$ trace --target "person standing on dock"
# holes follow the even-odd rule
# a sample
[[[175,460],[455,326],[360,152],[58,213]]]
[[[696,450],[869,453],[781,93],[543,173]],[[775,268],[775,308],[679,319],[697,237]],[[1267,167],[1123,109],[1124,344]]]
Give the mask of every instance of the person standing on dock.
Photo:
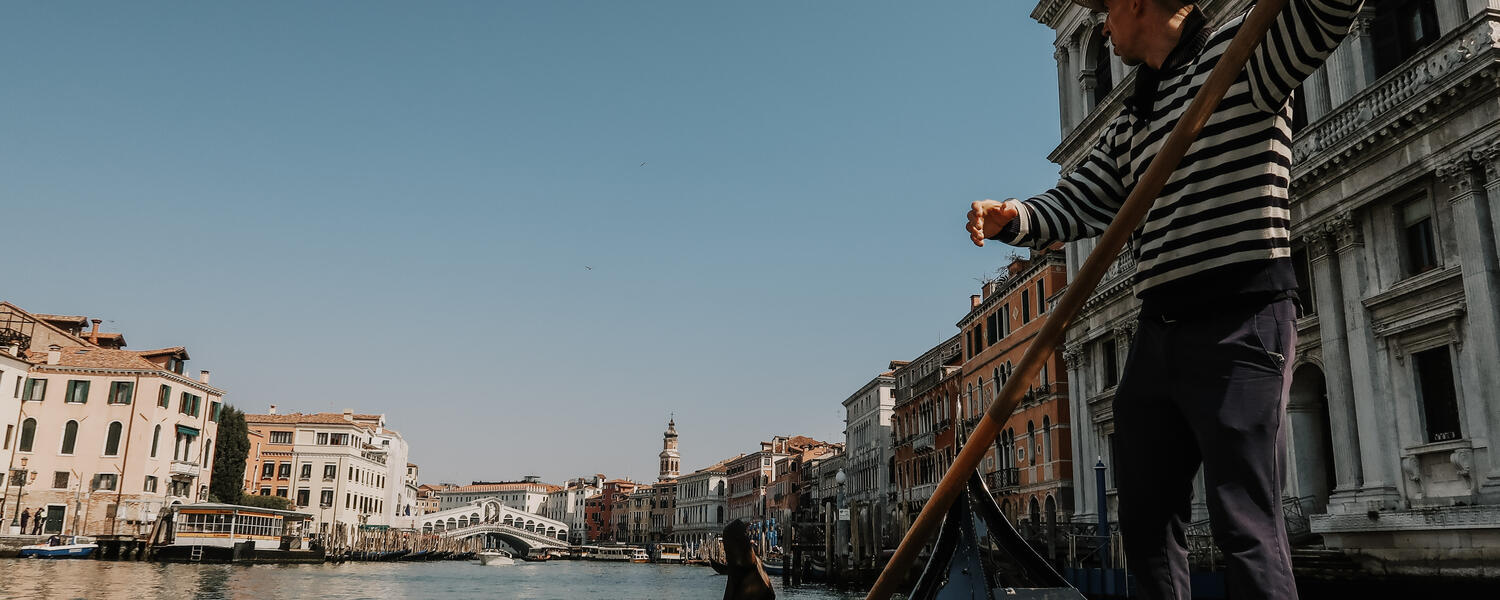
[[[27,530],[27,529],[31,515],[29,509],[24,509],[21,513],[19,519],[20,527],[19,531],[23,536]]]
[[[1184,525],[1190,518],[1194,476],[1203,467],[1213,537],[1225,555],[1227,588],[1238,598],[1297,598],[1281,506],[1285,435],[1283,421],[1296,341],[1296,279],[1290,258],[1291,93],[1324,62],[1348,32],[1363,0],[1289,0],[1166,184],[1131,245],[1137,257],[1136,290],[1142,301],[1137,329],[1113,403],[1117,445],[1114,457],[1120,524],[1128,566],[1142,598],[1191,598]],[[1139,65],[1134,90],[1086,158],[1052,190],[1026,200],[978,201],[971,206],[967,228],[976,246],[990,240],[1034,248],[1097,236],[1106,228],[1245,20],[1241,14],[1212,29],[1200,8],[1181,0],[1072,0],[1104,14],[1103,32],[1126,65]]]
[[[41,529],[44,522],[45,508],[39,507],[34,515],[32,535],[38,535],[41,533]]]

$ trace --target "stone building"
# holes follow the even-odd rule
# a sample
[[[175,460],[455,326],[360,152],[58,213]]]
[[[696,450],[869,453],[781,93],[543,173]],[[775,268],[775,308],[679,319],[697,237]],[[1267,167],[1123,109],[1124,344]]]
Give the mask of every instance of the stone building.
[[[864,535],[856,537],[866,546],[861,550],[872,557],[885,547],[896,547],[900,533],[892,523],[891,514],[895,499],[894,470],[894,448],[892,444],[891,427],[895,402],[895,372],[888,371],[875,377],[843,401],[845,412],[845,462],[852,521],[856,530]],[[808,483],[816,483],[804,473],[803,478]]]
[[[1500,14],[1491,0],[1368,0],[1349,37],[1293,97],[1292,231],[1303,306],[1286,423],[1289,445],[1285,503],[1289,512],[1305,514],[1325,543],[1365,558],[1365,565],[1393,572],[1454,574],[1485,570],[1453,566],[1492,564],[1500,553],[1500,461],[1492,443],[1500,434],[1500,296],[1496,232],[1500,224],[1500,97],[1496,91]],[[1066,334],[1071,410],[1079,419],[1072,454],[1109,460],[1113,426],[1109,405],[1134,328],[1133,250],[1126,248]],[[1066,0],[1042,0],[1031,15],[1055,31],[1062,141],[1049,157],[1067,172],[1079,163],[1104,126],[1117,114],[1133,80],[1100,35],[1100,18]],[[1092,485],[1075,487],[1076,519],[1093,520],[1096,496]],[[1250,4],[1243,0],[1201,2],[1217,24]],[[1070,277],[1093,246],[1092,240],[1067,244]],[[1077,476],[1088,480],[1089,461],[1077,462]]]
[[[628,480],[614,479],[604,481],[600,493],[589,497],[585,501],[586,538],[590,542],[624,542],[626,538],[617,538],[616,525],[616,507],[621,506],[629,496],[640,484]]]
[[[582,477],[569,480],[563,483],[560,489],[550,493],[544,506],[544,517],[568,524],[569,544],[580,545],[587,541],[586,512],[586,504],[588,499],[601,493],[605,478],[601,473],[590,477]]]
[[[718,537],[728,521],[726,464],[744,455],[740,455],[681,477],[677,481],[674,540],[683,544],[685,552],[691,553],[701,545]]]

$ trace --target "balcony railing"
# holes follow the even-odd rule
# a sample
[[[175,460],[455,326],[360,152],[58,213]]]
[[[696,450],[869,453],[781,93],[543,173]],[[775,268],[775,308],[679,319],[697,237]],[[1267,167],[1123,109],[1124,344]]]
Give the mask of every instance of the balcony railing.
[[[170,476],[179,476],[195,478],[199,477],[201,473],[201,467],[195,463],[177,460],[173,460],[170,465],[169,472]]]
[[[988,479],[987,483],[990,487],[993,493],[1009,493],[1020,486],[1019,475],[1019,469],[1016,467],[1006,467],[986,474]]]

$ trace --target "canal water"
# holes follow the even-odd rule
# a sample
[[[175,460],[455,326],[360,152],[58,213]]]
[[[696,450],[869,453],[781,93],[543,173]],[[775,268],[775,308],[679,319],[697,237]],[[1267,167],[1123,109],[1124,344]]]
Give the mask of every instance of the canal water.
[[[175,599],[180,598],[266,600],[293,598],[332,600],[395,598],[448,600],[473,598],[522,599],[654,599],[677,600],[722,598],[725,579],[706,567],[572,561],[521,564],[507,567],[486,567],[464,562],[405,563],[351,563],[340,565],[194,565],[84,560],[64,561],[0,559],[0,598]],[[860,594],[810,586],[783,589],[776,579],[777,598],[799,600],[843,600],[864,597]]]

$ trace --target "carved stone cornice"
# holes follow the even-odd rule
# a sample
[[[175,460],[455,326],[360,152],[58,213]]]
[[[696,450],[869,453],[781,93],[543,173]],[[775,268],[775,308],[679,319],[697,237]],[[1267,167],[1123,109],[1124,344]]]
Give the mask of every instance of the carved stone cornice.
[[[1138,321],[1134,319],[1129,319],[1118,324],[1113,327],[1113,331],[1115,338],[1119,341],[1121,346],[1128,346],[1130,341],[1134,338],[1138,325]]]
[[[1055,48],[1053,55],[1056,61],[1065,65],[1069,55],[1069,47],[1064,45],[1060,45]]]
[[[1471,155],[1477,161],[1484,172],[1487,186],[1500,183],[1500,137],[1477,145],[1471,151]]]

